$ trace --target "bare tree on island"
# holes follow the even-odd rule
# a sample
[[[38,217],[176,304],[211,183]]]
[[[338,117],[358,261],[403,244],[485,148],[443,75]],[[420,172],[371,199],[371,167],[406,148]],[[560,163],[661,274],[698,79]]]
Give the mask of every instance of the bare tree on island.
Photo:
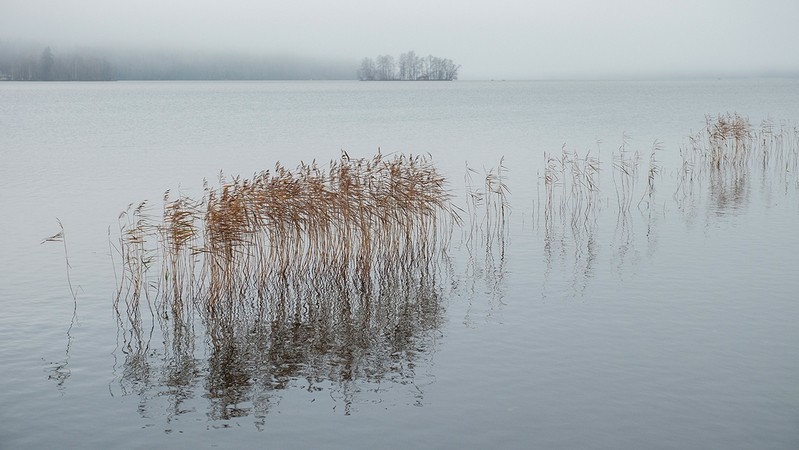
[[[380,80],[392,80],[396,79],[395,74],[395,64],[394,57],[390,55],[379,55],[377,58],[377,65],[378,75]]]
[[[398,64],[399,74],[399,80],[415,80],[419,77],[420,61],[413,50],[400,55]]]
[[[414,51],[402,53],[396,61],[391,55],[380,55],[374,60],[368,57],[364,58],[358,71],[358,78],[362,81],[388,81],[392,80],[415,81],[427,80],[436,81],[448,81],[457,80],[460,67],[451,60],[430,55],[426,57],[418,57]]]

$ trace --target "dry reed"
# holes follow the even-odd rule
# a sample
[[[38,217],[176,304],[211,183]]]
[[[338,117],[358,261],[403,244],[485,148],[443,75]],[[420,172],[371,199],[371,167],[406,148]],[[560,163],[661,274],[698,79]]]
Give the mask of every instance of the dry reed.
[[[141,324],[142,304],[160,318],[188,316],[195,307],[206,316],[217,314],[247,314],[255,305],[281,298],[300,298],[306,292],[367,293],[376,290],[382,280],[429,268],[446,248],[453,225],[460,224],[459,208],[454,207],[444,179],[426,157],[397,155],[354,159],[345,154],[324,168],[314,162],[291,169],[279,164],[248,179],[220,177],[218,189],[206,185],[200,201],[166,192],[161,220],[154,220],[147,202],[131,206],[120,217],[119,253],[123,268],[115,301],[125,299],[127,322]],[[675,198],[679,203],[698,192],[702,183],[709,182],[711,199],[721,207],[745,199],[751,168],[775,170],[785,181],[796,172],[799,159],[798,131],[765,120],[758,131],[743,116],[729,114],[706,118],[704,130],[689,137],[690,146],[681,149],[682,163],[678,171]],[[600,190],[601,163],[598,152],[581,154],[563,147],[559,155],[544,153],[544,199],[538,203],[543,209],[547,243],[554,235],[556,223],[570,228],[576,240],[591,234],[605,199]],[[497,168],[485,170],[479,183],[472,182],[476,171],[466,166],[466,212],[470,225],[466,242],[469,248],[478,232],[487,250],[499,241],[503,252],[510,208],[507,171],[502,158]],[[617,215],[626,221],[634,201],[651,211],[655,201],[656,181],[662,170],[657,156],[663,146],[655,140],[645,170],[641,170],[641,152],[630,148],[630,139],[625,133],[620,148],[610,157]]]
[[[484,170],[482,186],[475,186],[473,179],[473,174],[479,174],[476,170],[466,165],[465,181],[467,198],[466,207],[467,216],[470,222],[469,234],[466,240],[467,245],[471,245],[474,235],[479,233],[481,238],[481,245],[485,246],[487,250],[493,247],[494,242],[500,242],[500,249],[504,248],[504,240],[507,233],[508,219],[511,210],[509,199],[510,191],[506,183],[507,173],[507,168],[504,164],[504,157],[501,157],[497,167]]]
[[[674,197],[682,204],[688,201],[693,202],[695,194],[703,191],[699,188],[707,181],[711,199],[719,211],[738,206],[746,201],[753,177],[759,176],[763,183],[779,182],[786,186],[797,171],[799,150],[799,129],[782,124],[778,127],[771,120],[763,120],[759,128],[753,126],[746,117],[730,113],[713,117],[707,116],[704,128],[689,137],[689,146],[681,149],[682,164]]]
[[[582,229],[587,229],[596,218],[600,206],[599,187],[600,160],[589,151],[582,157],[577,151],[570,151],[564,146],[559,157],[544,152],[545,167],[543,178],[545,188],[544,211],[544,220],[546,229],[551,231],[557,219],[569,225],[575,233],[580,233]]]
[[[315,161],[290,170],[280,164],[249,179],[235,178],[228,182],[220,175],[220,187],[212,190],[206,182],[204,198],[197,200],[182,196],[172,200],[168,191],[164,197],[163,220],[157,224],[151,219],[146,202],[130,208],[120,216],[120,240],[118,250],[122,264],[122,275],[115,301],[125,300],[129,323],[141,323],[140,303],[146,302],[161,317],[186,315],[196,305],[206,314],[229,313],[253,302],[265,302],[292,292],[330,289],[350,291],[372,291],[384,275],[427,268],[444,247],[452,227],[460,218],[451,204],[445,180],[426,157],[400,155],[385,157],[380,153],[369,159],[352,159],[345,152],[324,171]],[[160,276],[153,280],[149,272],[155,264],[161,264]],[[503,199],[498,208],[504,212],[507,202]],[[500,190],[503,186],[500,172],[497,182]]]
[[[206,396],[212,401],[211,417],[227,418],[239,413],[234,406],[248,401],[265,410],[270,402],[257,400],[301,377],[351,384],[357,378],[374,381],[411,375],[409,368],[442,318],[437,258],[448,246],[451,229],[462,222],[442,177],[428,158],[378,155],[368,159],[354,159],[345,154],[324,168],[314,162],[289,169],[280,164],[249,179],[220,177],[218,189],[206,185],[201,200],[165,193],[162,217],[158,221],[146,202],[130,206],[120,217],[119,253],[122,269],[116,300],[119,321],[127,321],[124,377],[134,384],[153,375],[148,352],[150,335],[144,330],[141,307],[145,304],[161,327],[166,356],[164,370],[177,387],[195,383],[198,362],[194,356],[193,314],[199,311],[210,348]],[[625,134],[610,168],[617,200],[601,198],[599,152],[582,154],[563,148],[558,156],[544,152],[544,224],[545,280],[555,268],[555,253],[566,254],[566,240],[557,234],[556,224],[573,231],[575,263],[573,289],[577,296],[587,288],[599,250],[594,237],[597,219],[604,202],[618,205],[613,261],[621,268],[634,244],[630,214],[633,197],[649,209],[650,225],[658,178],[663,171],[657,156],[663,146],[654,142],[647,167],[639,172],[641,153],[632,150]],[[712,117],[680,152],[682,159],[675,196],[679,201],[703,191],[700,184],[709,181],[711,198],[720,205],[742,196],[752,168],[775,170],[785,181],[799,170],[798,130],[764,121],[758,131],[739,115]],[[487,251],[486,266],[472,268],[473,283],[479,271],[500,303],[505,257],[495,265],[490,250],[498,241],[503,257],[510,210],[507,170],[502,159],[497,167],[479,173],[467,166],[465,211],[469,222],[467,248],[478,234]],[[124,315],[118,308],[124,299]]]

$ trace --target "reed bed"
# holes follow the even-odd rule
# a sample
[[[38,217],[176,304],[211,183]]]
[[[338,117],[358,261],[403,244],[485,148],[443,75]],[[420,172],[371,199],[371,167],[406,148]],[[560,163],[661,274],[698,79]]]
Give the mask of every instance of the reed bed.
[[[453,225],[461,221],[451,202],[446,182],[427,157],[396,155],[388,158],[379,153],[370,159],[353,159],[344,153],[324,170],[315,162],[290,170],[278,162],[272,170],[261,171],[250,179],[234,178],[228,181],[220,174],[220,187],[211,189],[206,181],[203,198],[197,200],[165,193],[162,220],[156,220],[146,202],[131,206],[120,217],[120,239],[117,251],[121,259],[122,272],[116,297],[117,307],[124,298],[128,323],[141,323],[141,305],[148,305],[151,312],[165,318],[186,315],[192,307],[200,307],[204,314],[225,314],[259,302],[267,302],[290,293],[326,290],[371,291],[386,276],[429,267],[446,247]],[[152,267],[161,267],[157,278],[152,278]]]

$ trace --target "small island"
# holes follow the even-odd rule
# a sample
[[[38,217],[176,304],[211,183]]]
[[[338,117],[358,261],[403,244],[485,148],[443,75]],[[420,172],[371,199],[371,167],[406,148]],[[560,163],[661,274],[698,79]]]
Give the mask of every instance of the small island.
[[[424,57],[417,56],[413,50],[402,54],[396,59],[390,55],[379,55],[374,59],[367,57],[362,60],[358,73],[358,79],[362,81],[449,81],[457,80],[460,66],[456,64],[450,59],[442,58],[431,55]]]

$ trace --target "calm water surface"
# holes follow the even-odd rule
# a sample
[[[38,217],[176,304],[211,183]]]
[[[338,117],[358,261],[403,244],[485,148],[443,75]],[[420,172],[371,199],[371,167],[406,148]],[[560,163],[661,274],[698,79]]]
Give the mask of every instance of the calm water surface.
[[[708,115],[738,111],[758,129],[763,118],[792,128],[799,120],[799,80],[668,82],[544,82],[368,83],[349,82],[193,83],[0,83],[0,306],[0,448],[212,447],[337,448],[799,448],[799,276],[799,180],[795,172],[796,141],[785,142],[787,159],[768,169],[750,168],[727,183],[699,173],[692,192],[679,191],[681,155]],[[204,178],[214,185],[220,173],[248,176],[281,162],[291,167],[302,161],[371,156],[380,148],[382,152],[427,153],[449,180],[457,204],[465,208],[467,162],[476,186],[503,155],[512,211],[500,237],[468,219],[454,232],[449,254],[432,275],[387,281],[386,293],[372,304],[373,319],[360,328],[340,309],[317,321],[238,324],[213,337],[199,317],[179,336],[146,313],[145,347],[130,346],[132,330],[120,325],[113,307],[119,268],[110,245],[118,239],[118,216],[130,203],[151,200],[156,214],[166,189],[200,197]],[[597,156],[601,164],[594,220],[574,228],[565,212],[547,221],[544,152],[560,156],[563,149]],[[626,139],[626,148],[641,157],[630,210],[620,214],[612,158]],[[646,196],[646,173],[654,140],[660,140],[653,197]],[[62,243],[41,241],[59,231],[57,217],[65,227],[69,272]],[[275,307],[271,319],[295,313]]]

